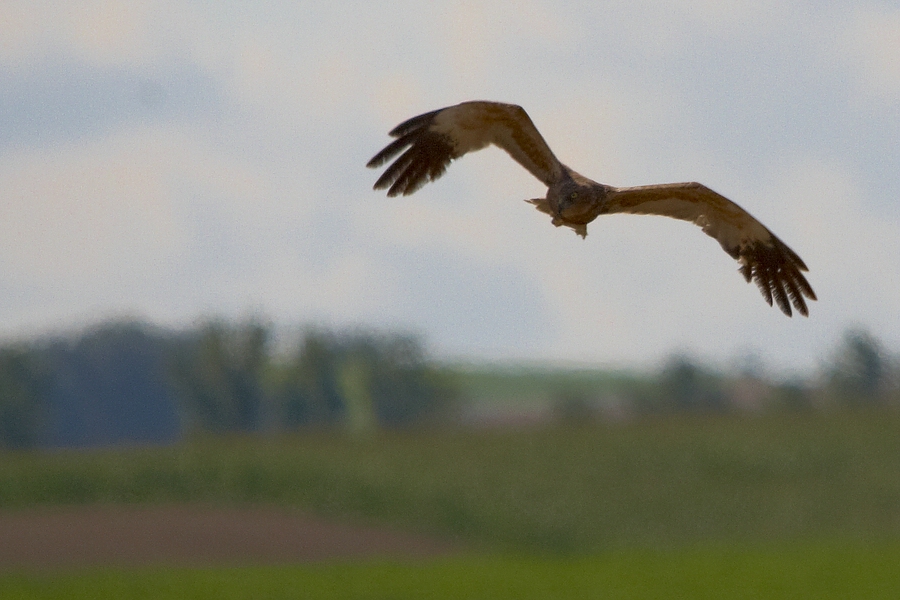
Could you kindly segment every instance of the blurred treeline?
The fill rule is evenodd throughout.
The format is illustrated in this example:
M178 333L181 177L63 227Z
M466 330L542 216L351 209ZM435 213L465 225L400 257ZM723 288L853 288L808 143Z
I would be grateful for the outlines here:
M0 447L22 448L170 442L195 433L268 433L317 428L363 431L380 427L402 427L420 424L481 424L546 420L618 419L687 412L733 412L815 410L865 406L900 406L900 362L873 336L862 330L847 331L816 373L805 379L774 381L765 375L759 361L750 360L731 373L721 373L683 355L674 355L657 372L625 373L608 371L440 364L428 355L419 337L380 331L306 329L292 336L279 334L267 323L252 320L244 322L209 321L185 330L166 330L135 322L105 323L80 333L0 346Z
M767 373L759 357L747 356L725 372L684 354L673 354L655 370L642 372L592 369L555 369L538 366L488 367L469 366L456 372L463 399L468 401L461 414L464 420L472 423L505 424L544 422L550 420L580 423L588 419L616 421L676 414L741 414L888 407L900 408L900 359L889 352L877 338L863 330L848 330L821 361L817 370L800 377L774 377Z
M432 419L453 401L453 389L429 361L422 343L415 336L360 330L339 333L311 328L277 350L271 326L254 320L236 324L213 320L184 331L165 330L135 322L107 323L75 335L0 347L0 446L19 448L38 446L86 446L125 443L166 443L197 432L268 432L309 427L351 427L356 429L407 425Z

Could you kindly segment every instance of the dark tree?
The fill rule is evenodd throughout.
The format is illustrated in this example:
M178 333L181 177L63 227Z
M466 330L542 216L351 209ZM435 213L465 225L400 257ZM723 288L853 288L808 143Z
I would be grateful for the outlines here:
M260 429L267 397L261 381L268 363L267 344L269 336L269 327L255 321L232 326L217 321L208 323L183 336L175 353L172 371L178 386L188 428L212 431L252 431Z
M38 359L33 351L20 347L13 346L0 349L0 446L15 449L31 447L39 442L46 410L43 379Z
M73 340L56 340L40 350L47 373L48 385L47 405L49 411L47 441L50 445L74 446L97 445L127 442L168 442L178 437L180 428L174 391L168 378L167 359L171 350L169 335L134 322L105 324L90 330Z
M851 330L845 334L829 369L829 385L842 401L853 403L877 403L883 400L885 388L889 374L889 365L883 348L879 341L868 332L861 330Z
M333 425L343 418L345 407L338 380L339 368L343 353L340 341L335 335L319 330L308 330L296 353L290 359L282 374L277 388L283 408L285 423L288 427Z
M676 355L671 357L662 371L659 378L662 396L661 400L664 409L668 408L680 411L698 411L723 410L726 406L726 398L721 388L719 379L705 371L691 359L683 355Z
M307 333L298 350L285 367L278 388L288 426L331 425L361 416L363 420L371 418L381 425L394 426L416 422L434 414L452 400L454 394L450 386L429 366L421 343L416 337L372 332L354 332L343 334L312 330Z

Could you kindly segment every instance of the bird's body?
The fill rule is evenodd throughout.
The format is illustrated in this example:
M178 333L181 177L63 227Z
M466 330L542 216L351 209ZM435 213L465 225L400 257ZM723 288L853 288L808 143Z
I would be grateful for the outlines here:
M618 188L596 182L575 172L557 159L524 110L520 106L475 100L420 115L401 123L389 133L396 139L371 159L367 166L377 168L399 155L375 183L375 189L388 188L388 196L411 194L424 184L441 176L452 160L492 144L501 148L548 187L546 197L527 201L550 216L554 225L569 227L582 237L587 236L587 224L600 215L614 213L655 214L693 222L718 241L726 252L741 263L740 270L748 282L754 279L770 306L774 300L785 314L792 315L791 305L804 316L808 314L805 298L816 300L815 294L801 272L808 270L800 257L741 207L703 185L693 182Z

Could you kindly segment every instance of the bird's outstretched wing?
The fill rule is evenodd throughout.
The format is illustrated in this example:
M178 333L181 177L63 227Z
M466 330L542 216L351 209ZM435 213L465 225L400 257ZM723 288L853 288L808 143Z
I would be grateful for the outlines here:
M772 306L773 298L785 315L792 316L791 304L801 315L808 316L808 310L804 297L815 301L817 296L801 272L808 270L801 258L750 214L730 200L699 183L691 182L609 189L604 213L624 213L661 215L692 222L701 227L704 232L717 240L725 251L741 263L740 271L748 282L754 280L768 303Z
M402 153L385 171L374 185L374 189L389 188L388 196L412 194L423 185L440 177L453 159L493 144L501 148L536 177L548 186L562 176L562 167L524 110L520 106L486 101L471 101L416 116L395 127L389 134L397 139L372 158L366 165L371 168L377 168Z

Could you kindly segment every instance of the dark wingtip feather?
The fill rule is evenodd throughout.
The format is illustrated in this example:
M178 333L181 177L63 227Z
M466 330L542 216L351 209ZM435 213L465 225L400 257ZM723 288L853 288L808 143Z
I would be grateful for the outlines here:
M758 266L755 275L756 284L769 306L773 306L773 299L771 287L771 283L768 277L764 277L760 272Z
M817 296L811 286L802 274L798 274L799 276L795 279L795 283L800 287L801 293L801 299L803 295L804 296L809 299L815 301L817 300ZM805 271L806 269L802 269Z
M772 306L774 301L785 315L792 316L793 309L803 316L808 316L808 308L805 298L816 301L816 296L802 272L807 270L806 266L796 253L795 253L775 236L766 242L756 242L740 249L742 265L740 271L747 281L754 280L767 303Z
M413 141L406 137L395 140L372 157L366 165L369 168L375 168L379 167L404 150L405 147L409 146Z
M390 131L389 135L393 137L401 137L415 130L427 128L441 109L419 115L411 118L399 124Z
M788 316L792 316L791 305L787 294L783 286L781 281L776 281L772 287L773 295L780 309Z
M375 190L388 188L388 196L408 195L413 193L429 181L433 181L442 175L451 161L455 158L453 141L445 135L428 130L435 113L428 113L406 121L394 129L390 134L399 137L375 155L366 165L371 168L379 167L400 154L398 158L385 170L373 186Z
M808 316L808 310L801 291L798 287L798 283L795 278L789 277L784 280L785 290L791 302L799 313L805 316Z

